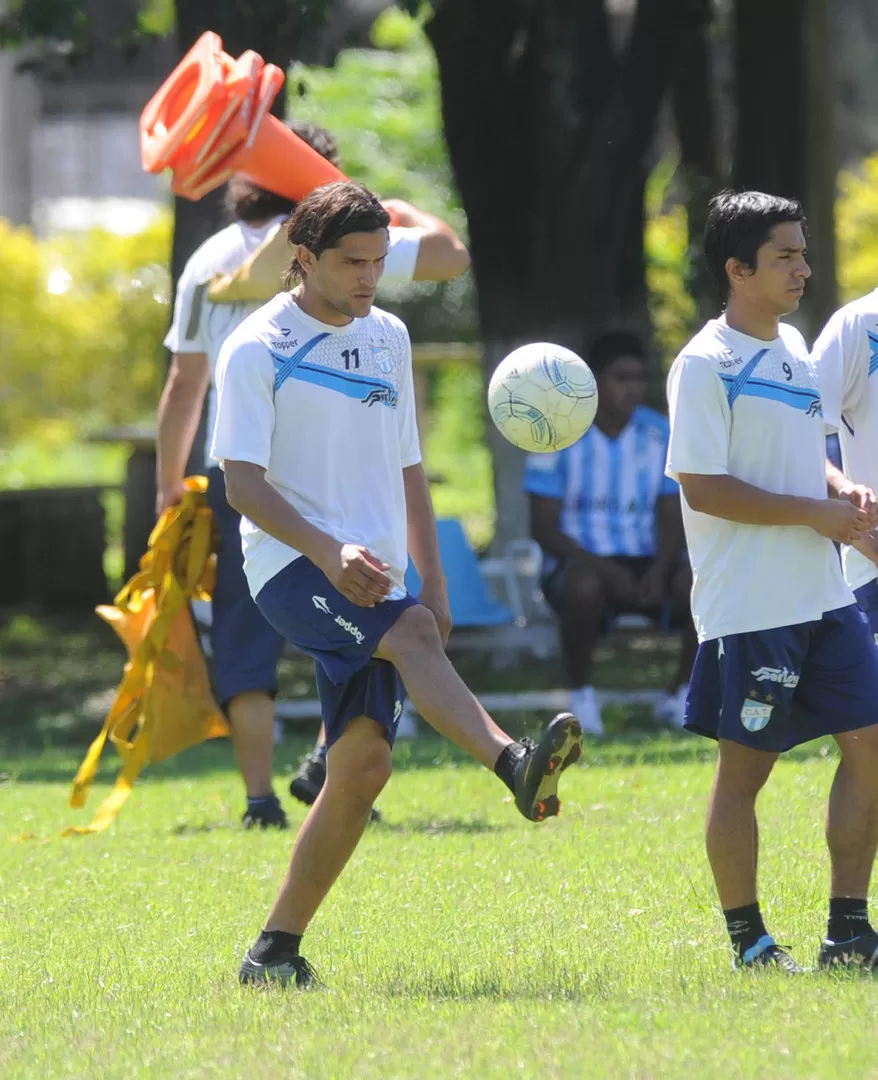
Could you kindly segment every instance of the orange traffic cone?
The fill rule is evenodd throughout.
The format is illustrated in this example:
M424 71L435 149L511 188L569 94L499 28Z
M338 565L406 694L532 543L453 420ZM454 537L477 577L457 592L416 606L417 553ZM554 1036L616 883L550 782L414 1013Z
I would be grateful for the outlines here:
M210 31L202 35L143 110L140 123L141 156L144 170L156 174L169 167L173 172L172 191L195 201L225 182L234 173L243 173L259 186L297 202L323 183L345 179L344 175L267 111L284 82L284 73L251 50L235 60L223 51L221 37Z

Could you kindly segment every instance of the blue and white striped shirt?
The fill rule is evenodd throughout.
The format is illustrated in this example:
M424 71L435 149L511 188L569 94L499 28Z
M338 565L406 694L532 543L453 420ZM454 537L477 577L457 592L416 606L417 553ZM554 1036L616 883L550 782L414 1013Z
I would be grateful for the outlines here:
M586 550L601 556L652 557L656 551L655 511L657 498L664 495L676 495L679 489L676 483L664 474L670 432L668 419L646 406L638 406L627 426L616 439L608 437L595 425L574 445L557 453L528 455L524 478L524 491L529 494L560 500L562 504L560 524L562 531Z

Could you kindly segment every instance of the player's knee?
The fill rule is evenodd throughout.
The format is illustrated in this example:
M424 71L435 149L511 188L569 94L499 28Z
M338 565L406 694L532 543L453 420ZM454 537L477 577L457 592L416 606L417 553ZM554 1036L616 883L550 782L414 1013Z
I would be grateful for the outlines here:
M560 584L558 597L563 614L579 615L586 613L599 613L603 609L605 602L605 595L600 579L586 568L574 565L567 570Z
M435 650L442 651L442 644L436 620L431 611L420 605L414 605L406 610L384 636L380 644L377 655L397 665L405 656L413 651Z
M327 785L331 785L340 791L347 801L371 807L389 780L392 772L392 764L390 747L382 737L380 742L361 751L357 757L340 764L328 762Z

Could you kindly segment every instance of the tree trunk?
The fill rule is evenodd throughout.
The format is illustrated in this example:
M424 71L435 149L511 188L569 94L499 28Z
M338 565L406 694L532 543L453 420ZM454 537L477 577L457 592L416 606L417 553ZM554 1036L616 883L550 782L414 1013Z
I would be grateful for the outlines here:
M834 204L836 170L832 111L831 50L827 0L737 0L735 11L735 58L738 123L733 171L735 187L757 189L803 201L809 223L809 246L813 277L806 290L799 321L805 334L814 337L837 303L835 271ZM778 52L779 42L783 45L782 61Z
M439 62L445 131L454 173L467 214L484 349L486 379L507 351L527 341L556 341L586 356L589 338L610 326L625 326L649 336L643 251L643 192L648 152L654 136L658 111L675 64L681 30L701 18L702 0L640 0L625 47L615 55L603 0L443 0L427 28ZM520 491L523 455L493 432L497 520L495 548L528 533L526 502Z

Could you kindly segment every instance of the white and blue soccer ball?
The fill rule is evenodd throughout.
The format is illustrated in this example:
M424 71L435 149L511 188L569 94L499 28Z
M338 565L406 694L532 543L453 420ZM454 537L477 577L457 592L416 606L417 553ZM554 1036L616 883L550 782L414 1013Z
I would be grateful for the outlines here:
M598 395L595 378L589 367L577 354L561 346L544 343L532 343L517 348L501 361L491 378L488 390L488 407L493 422L505 438L517 447L530 452L551 452L561 450L575 443L591 426L597 409Z

